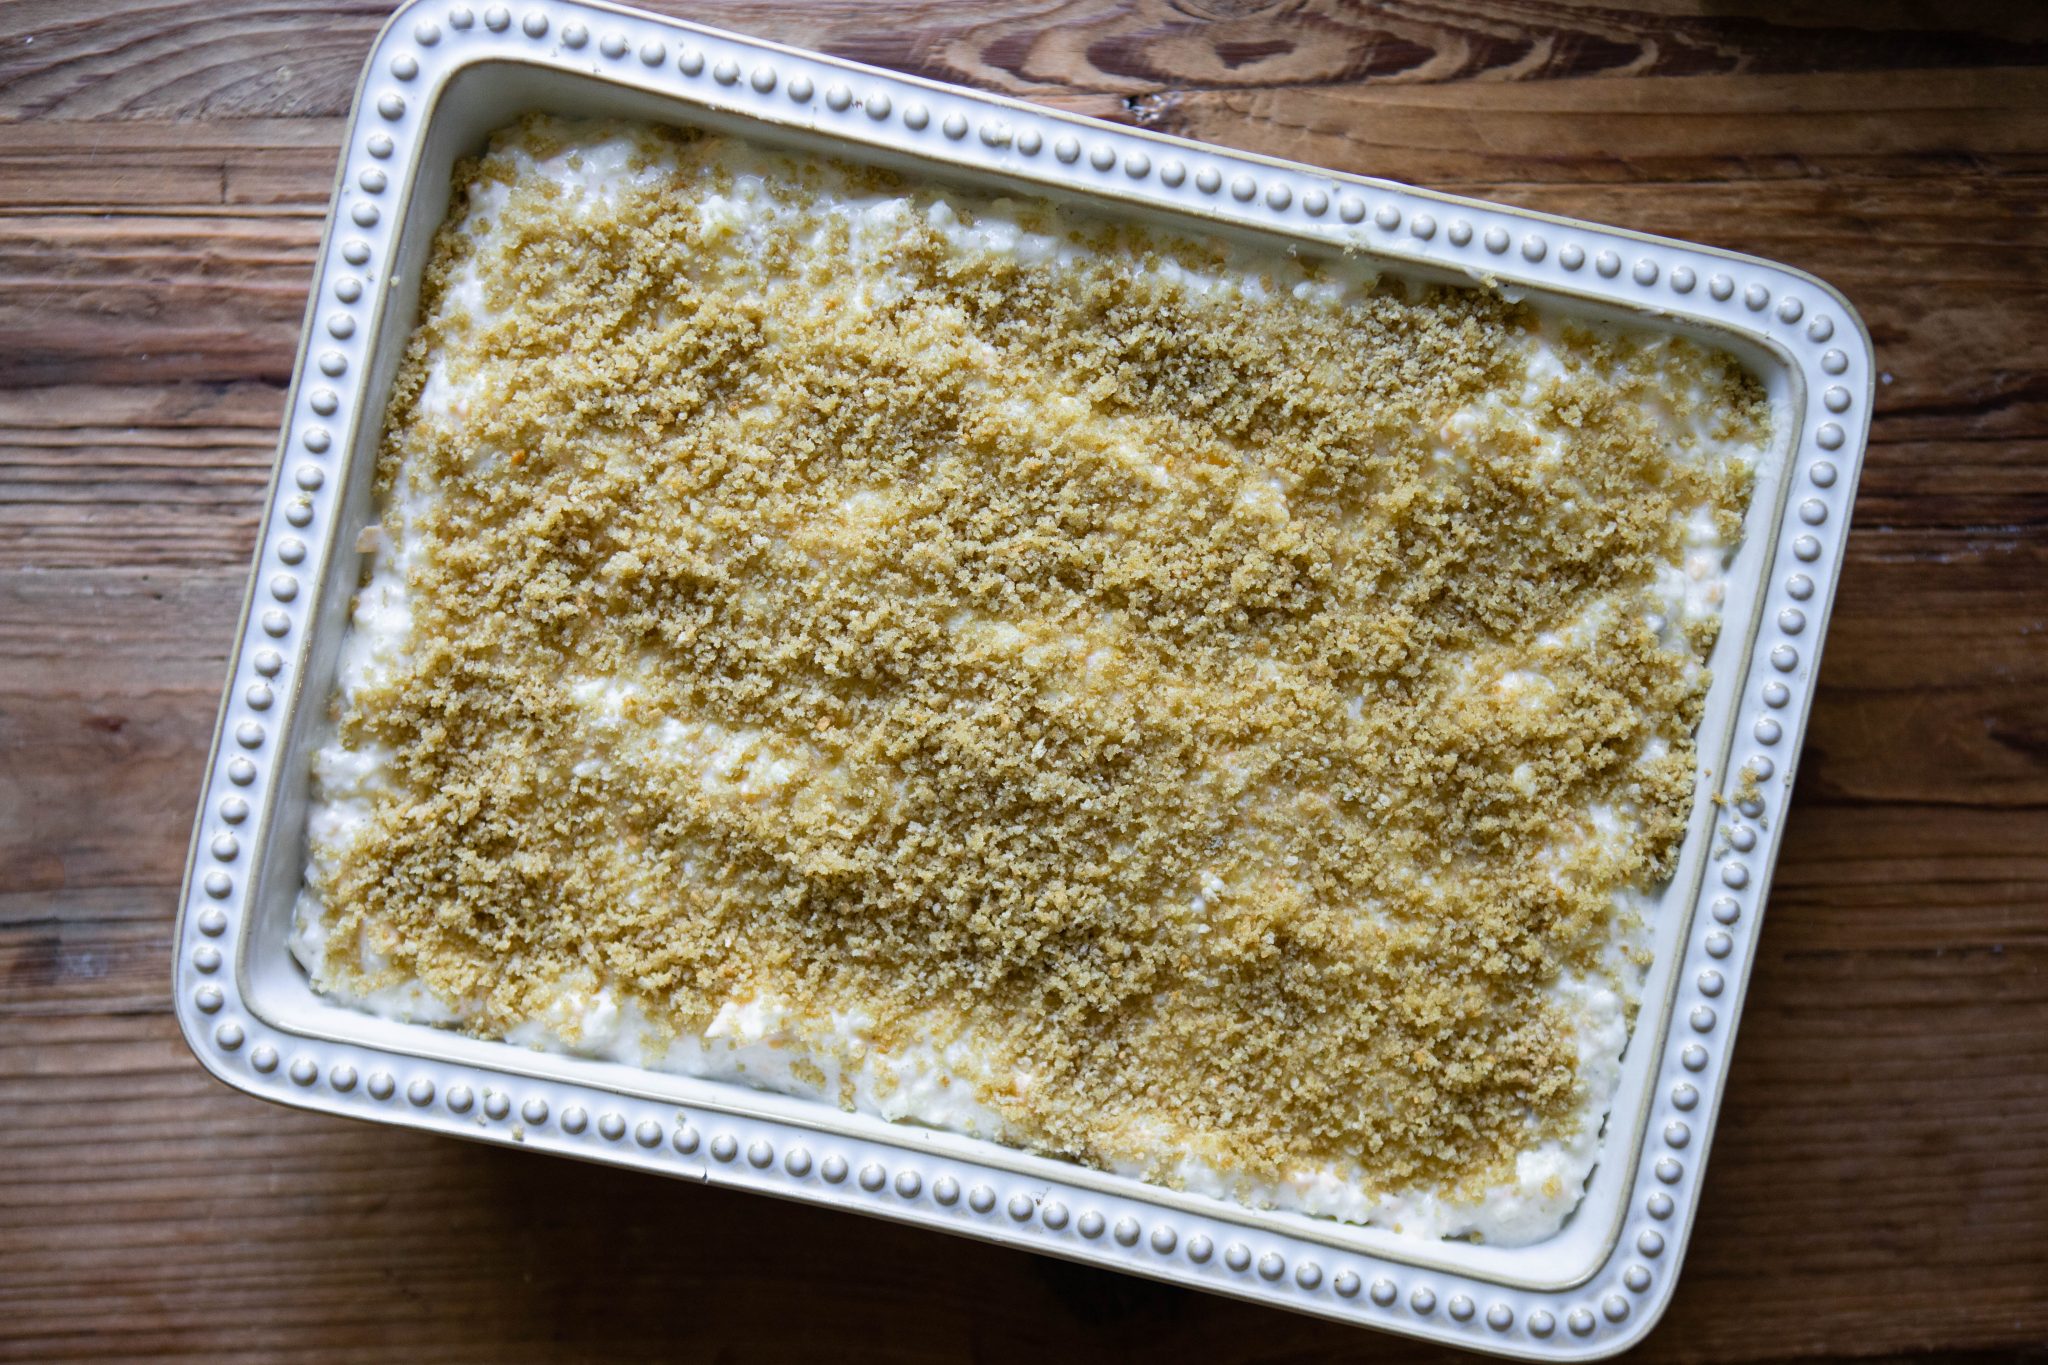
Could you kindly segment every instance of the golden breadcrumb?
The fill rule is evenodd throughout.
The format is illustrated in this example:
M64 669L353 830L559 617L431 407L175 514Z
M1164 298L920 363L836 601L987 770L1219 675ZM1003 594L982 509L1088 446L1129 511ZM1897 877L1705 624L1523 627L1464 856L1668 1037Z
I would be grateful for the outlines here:
M336 704L342 746L388 750L389 781L320 893L332 926L326 968L341 980L420 978L486 1036L539 1016L564 980L604 981L676 1037L698 1034L729 1001L794 1000L811 1019L858 1011L876 1049L970 1037L987 1064L976 1094L1032 1149L1166 1178L1184 1152L1256 1176L1355 1162L1373 1187L1473 1191L1512 1175L1516 1153L1574 1123L1582 1092L1573 1027L1545 992L1563 970L1601 971L1622 893L1669 877L1689 811L1711 623L1660 639L1655 578L1683 559L1688 515L1705 506L1732 544L1750 491L1747 467L1674 430L1761 441L1769 417L1759 386L1729 358L1678 341L1567 327L1489 293L1378 283L1330 297L1244 265L1220 245L1023 203L1003 209L1075 248L1053 259L972 247L945 230L990 210L987 197L812 161L740 186L719 137L650 128L632 180L598 206L520 168L505 146L457 170L458 201L428 266L422 316L392 395L378 472L385 542L408 547L411 626L403 665ZM880 250L826 205L845 186L905 200ZM1539 329L1568 366L1523 394ZM460 186L505 185L491 214L465 207ZM736 219L745 196L793 211ZM1620 834L1596 834L1594 809L1618 812Z

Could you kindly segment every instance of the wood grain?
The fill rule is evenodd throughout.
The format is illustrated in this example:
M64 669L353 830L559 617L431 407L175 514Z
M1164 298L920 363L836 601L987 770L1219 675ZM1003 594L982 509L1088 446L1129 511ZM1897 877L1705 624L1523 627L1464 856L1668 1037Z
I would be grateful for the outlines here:
M1988 1360L2048 1351L2048 237L2048 8L2024 5L1665 0L1638 8L1563 0L1183 0L709 1L669 7L687 17L1198 138L1754 251L1806 267L1845 290L1869 320L1885 374L1845 570L1701 1216L1675 1305L1642 1356L1671 1362L1909 1356ZM182 1050L166 999L174 892L348 100L385 5L142 0L17 0L0 6L0 1153L0 1359L812 1359L1444 1359L1448 1353L1058 1262L780 1203L270 1108L219 1088Z
M1086 94L1133 96L1184 88L1246 89L1404 83L1470 84L1594 76L1616 80L1725 74L1971 70L2048 60L2048 18L2038 8L1972 0L1938 6L1829 0L1791 8L1761 0L1643 7L1536 0L1463 0L1362 5L1326 0L992 0L968 6L937 0L705 0L644 7L896 69L1034 97ZM363 0L322 6L320 13L264 1L16 0L0 19L0 117L219 119L265 115L340 115L347 106L362 55L389 9Z

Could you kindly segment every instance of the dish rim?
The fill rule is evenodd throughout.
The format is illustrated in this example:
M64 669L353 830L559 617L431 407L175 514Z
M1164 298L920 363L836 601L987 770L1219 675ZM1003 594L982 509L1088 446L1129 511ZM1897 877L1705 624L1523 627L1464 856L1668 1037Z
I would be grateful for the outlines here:
M1588 1359L1625 1349L1648 1331L1669 1300L1686 1245L1795 764L1787 757L1758 814L1758 847L1692 886L1654 1030L1648 992L1628 1046L1658 1052L1632 1124L1632 1179L1604 1253L1584 1274L1545 1283L1476 1272L1454 1242L1362 1249L1351 1236L1272 1230L1272 1217L952 1135L830 1112L806 1124L786 1111L811 1104L745 1091L686 1108L721 1117L709 1141L671 1102L678 1085L576 1082L573 1074L609 1068L491 1044L493 1063L460 1060L465 1044L421 1028L411 1045L288 1026L266 1013L247 976L258 895L249 876L276 831L286 758L332 679L303 665L330 592L343 520L320 469L346 487L383 415L376 348L403 347L410 318L392 328L390 300L407 282L383 268L418 209L423 146L462 75L502 63L651 94L706 121L734 117L850 143L868 159L891 156L1216 225L1357 247L1402 269L1481 279L1745 341L1784 367L1782 479L1749 634L1740 661L1722 773L1733 773L1740 720L1770 721L1777 733L1756 756L1798 752L1865 440L1874 374L1868 332L1844 298L1812 275L1749 256L1195 143L589 0L527 0L518 7L412 0L385 22L359 80L302 330L286 416L180 896L174 990L182 1032L204 1065L226 1083L279 1102L728 1183L913 1222L1483 1351L1545 1359ZM939 1167L1038 1192L978 1206L985 1183L941 1201ZM269 687L263 651L291 650L289 687L257 707L249 689ZM833 1182L803 1144L835 1145L866 1162ZM551 1094L494 1117L498 1084L550 1083ZM332 311L331 282L376 265L360 305ZM309 408L308 388L346 391L346 410ZM363 173L404 167L402 184L369 190ZM221 803L247 797L261 814L227 822ZM1781 576L1794 560L1808 590L1798 595ZM1773 681L1788 692L1777 706L1760 700ZM1246 1239L1273 1244L1254 1267ZM283 543L317 523L293 558ZM1650 1140L1657 1114L1675 1111L1662 1136ZM1307 194L1320 186L1327 201L1311 214ZM304 455L286 484L295 436ZM1624 275L1620 246L1638 254Z

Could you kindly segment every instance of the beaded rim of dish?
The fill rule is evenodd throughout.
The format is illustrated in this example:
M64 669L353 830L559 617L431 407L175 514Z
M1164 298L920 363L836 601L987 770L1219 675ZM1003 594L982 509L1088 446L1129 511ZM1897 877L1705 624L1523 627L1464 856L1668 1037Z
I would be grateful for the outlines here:
M657 17L554 0L511 6L415 0L388 24L364 70L306 332L265 533L191 854L179 925L178 1012L195 1053L230 1084L289 1103L510 1142L881 1213L1481 1350L1539 1358L1589 1358L1623 1350L1646 1332L1670 1297L1717 1102L1800 733L1868 424L1869 340L1841 300L1814 280L1763 262L1202 147L817 57ZM290 1033L259 1019L224 966L238 947L255 847L247 825L267 798L296 695L287 674L303 665L344 470L329 455L358 445L363 378L380 329L373 311L404 214L402 182L442 83L467 64L508 59L587 75L774 122L805 121L856 144L922 151L942 161L1362 248L1382 257L1653 309L1775 345L1806 385L1780 517L1726 776L1735 818L1725 825L1688 934L1621 1233L1603 1265L1576 1287L1545 1292L1440 1267L1456 1250L1418 1246L1413 1257L1329 1246L1149 1202L1141 1185L1123 1198L879 1139L865 1141L707 1106L686 1111L625 1093Z

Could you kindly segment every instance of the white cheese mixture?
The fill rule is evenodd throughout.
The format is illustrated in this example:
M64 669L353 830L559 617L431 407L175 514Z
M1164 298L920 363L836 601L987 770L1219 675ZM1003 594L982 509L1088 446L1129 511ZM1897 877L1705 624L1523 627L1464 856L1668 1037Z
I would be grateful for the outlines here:
M802 1015L790 1002L759 998L727 1004L701 1035L668 1042L631 1001L602 980L565 983L547 1014L522 1026L507 1041L836 1102L849 1093L860 1112L996 1139L1005 1138L1005 1121L975 1098L976 1085L991 1079L970 1038L883 1050L863 1045L868 1020L835 1015L830 1038L793 1022ZM1653 901L1633 896L1617 907L1608 970L1600 977L1567 975L1552 992L1575 1026L1584 1100L1576 1132L1522 1152L1513 1177L1475 1201L1454 1201L1429 1188L1372 1195L1360 1169L1335 1166L1299 1170L1281 1182L1251 1180L1191 1152L1176 1169L1183 1187L1252 1204L1389 1227L1417 1237L1473 1236L1495 1245L1521 1245L1554 1235L1581 1199L1618 1080L1630 1001L1642 974L1624 955L1639 944ZM293 948L318 987L386 1018L461 1025L465 1003L438 999L417 981L363 994L326 970L327 911L315 892L363 833L373 798L388 787L389 751L351 751L330 742L314 758L309 883L298 904ZM1046 217L1008 215L1002 202L967 225L942 197L921 210L911 199L844 191L828 210L851 224L853 248L832 306L871 309L893 284L888 272L861 268L886 249L908 216L922 212L961 249L1050 262L1084 250L1069 239L1036 229ZM799 761L754 732L672 721L654 728L623 724L621 706L639 687L630 677L591 677L574 689L594 729L615 741L603 762L688 762L706 785L777 786L800 778ZM355 597L337 683L342 702L404 664L410 648L410 536L365 532L368 579ZM1371 281L1363 265L1341 262L1310 277L1289 255L1242 252L1228 265L1200 274L1167 259L1133 266L1170 272L1192 288L1257 300L1277 289L1336 305ZM1711 509L1702 507L1689 521L1687 556L1657 583L1661 617L1652 624L1671 648L1683 650L1685 624L1718 616L1734 550L1715 535ZM579 204L599 207L618 190L642 144L625 128L574 135L573 150L544 157L513 143L522 176L547 176ZM759 227L793 211L764 193L762 176L788 172L786 157L755 151L711 209L729 226L729 249L743 253ZM475 394L436 356L419 405L431 420L461 423ZM1496 410L1517 414L1566 363L1539 330L1529 339L1527 388L1490 397ZM1555 690L1540 670L1524 669L1472 685L1494 687L1534 707ZM489 315L482 288L471 265L445 294L440 308ZM508 191L502 184L469 185L458 208L473 220L495 219ZM1555 467L1565 456L1562 437L1529 421L1540 466ZM431 504L435 491L406 483L395 494L401 525ZM1603 807L1586 812L1591 829L1616 835L1625 817ZM847 526L886 519L887 506L847 506ZM1022 639L1003 621L962 620L957 628ZM1457 461L1448 429L1438 458ZM386 965L366 943L364 969ZM1023 1089L1030 1076L995 1078Z

